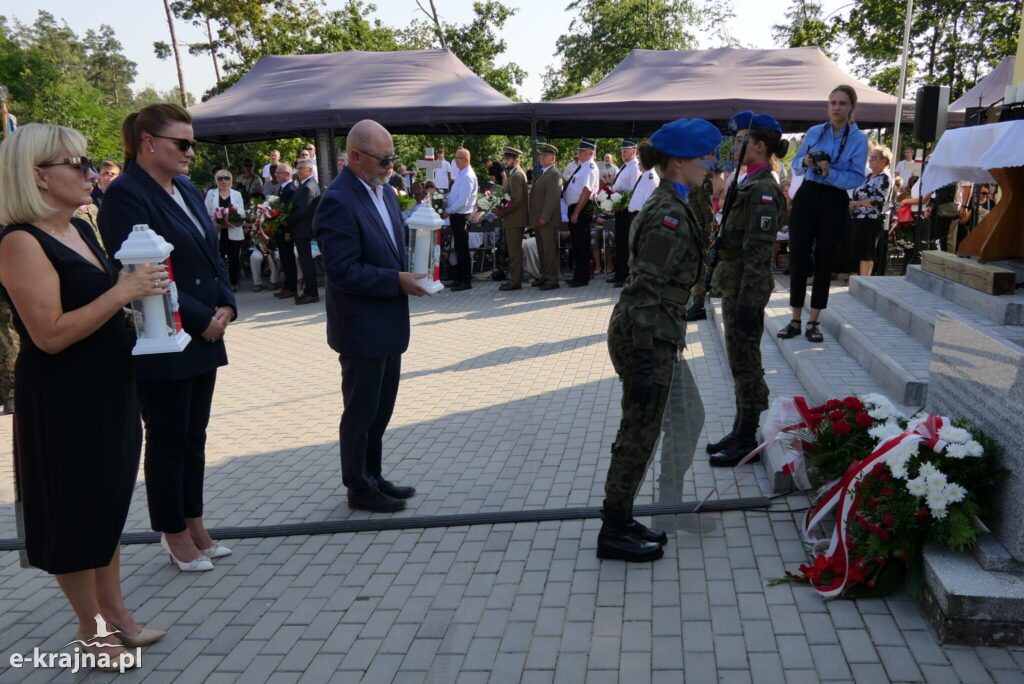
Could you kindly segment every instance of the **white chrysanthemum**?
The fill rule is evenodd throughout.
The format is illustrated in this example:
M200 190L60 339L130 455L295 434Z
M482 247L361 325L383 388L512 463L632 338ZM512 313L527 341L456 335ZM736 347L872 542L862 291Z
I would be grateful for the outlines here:
M605 200L600 202L600 206L603 211L608 212L612 211L614 205L611 200Z
M925 461L920 464L918 472L920 476L926 477L935 473L939 470L929 461Z
M947 506L948 502L944 492L945 491L932 491L928 493L926 500L928 507L933 510L936 509L943 509Z
M916 497L924 496L927 492L927 485L924 478L919 476L919 477L907 481L906 486L910 494Z
M957 459L964 459L968 454L968 450L964 444L953 443L948 446L945 451L949 457Z
M954 483L948 483L945 487L943 492L946 499L949 503L957 503L963 500L967 493L965 488L958 484Z
M970 440L972 436L966 429L951 426L947 426L940 429L939 434L939 438L949 443L964 443Z
M897 479L903 479L907 477L906 461L897 461L889 464L890 473Z
M618 192L615 192L611 194L610 198L613 202L617 202L622 199L622 194Z
M947 484L947 477L943 472L936 471L936 472L925 477L926 482L929 492L942 492Z
M928 412L920 411L908 419L907 429L912 430L922 423L926 421L928 417Z
M980 443L974 440L969 440L963 445L968 455L972 457L981 457L984 453L984 448Z
M934 518L939 519L943 519L947 517L947 509L944 507L939 507L937 508L931 508L931 514Z
M869 429L869 435L878 442L882 442L903 432L897 423L893 422L880 423Z
M891 417L891 412L887 408L880 406L875 406L866 411L870 416L876 420L886 420Z

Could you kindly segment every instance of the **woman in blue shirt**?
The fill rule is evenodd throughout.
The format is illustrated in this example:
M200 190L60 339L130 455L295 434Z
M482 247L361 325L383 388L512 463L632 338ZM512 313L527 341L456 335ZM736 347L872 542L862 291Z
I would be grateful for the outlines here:
M805 332L808 341L819 342L823 340L818 321L821 312L827 305L834 256L848 222L849 198L846 191L864 184L868 145L866 136L853 121L857 95L851 86L839 85L830 93L828 105L829 122L812 127L805 136L792 163L794 173L805 177L794 199L789 223L791 257L790 261L791 281L790 290L791 322L777 334L786 340L800 334L800 326L813 250L813 282L811 300L811 310Z

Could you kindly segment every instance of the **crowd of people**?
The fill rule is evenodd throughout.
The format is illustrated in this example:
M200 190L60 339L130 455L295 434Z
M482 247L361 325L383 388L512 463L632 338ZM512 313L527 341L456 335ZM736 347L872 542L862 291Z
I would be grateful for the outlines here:
M339 424L339 454L349 507L376 512L399 512L416 493L415 487L391 482L384 476L383 437L393 411L410 334L408 297L429 295L408 261L401 194L421 203L439 192L452 243L451 290L472 287L469 224L479 219L480 188L468 148L457 148L450 163L442 149L424 181L397 163L392 135L379 123L364 119L350 130L335 179L322 191L312 144L291 165L275 150L257 175L254 160L244 159L242 172L217 168L213 185L203 193L187 178L196 147L189 112L172 103L146 106L123 121L124 166L107 160L94 167L81 134L60 126L28 123L0 144L0 219L0 285L20 342L15 385L18 478L24 502L25 540L29 563L54 575L80 622L76 636L104 669L124 669L129 648L147 646L165 634L139 625L125 606L119 578L119 546L143 448L148 517L170 562L183 572L209 572L231 549L211 537L203 523L206 432L219 368L227 363L226 332L239 313L235 295L247 262L257 291L264 289L264 268L277 297L305 304L319 301L317 256L325 273L327 342L339 355L344 407ZM789 242L791 321L777 336L822 342L818 318L826 307L831 276L846 243L861 275L871 274L891 196L891 151L870 141L854 122L856 91L841 84L828 95L828 121L806 132L783 184L778 177L789 147L778 121L766 113L740 112L729 121L735 171L726 178L720 167L721 132L707 120L681 119L663 125L645 142L622 139L618 166L610 153L596 163L597 142L582 137L573 160L559 171L556 146L537 143L538 166L528 175L520 165L524 151L506 145L498 159L484 159L489 191L502 193L491 210L503 224L509 274L501 291L520 290L533 263L533 285L545 291L561 287L560 235L570 241L568 287L584 287L601 272L622 291L609 320L609 352L622 386L622 416L607 476L597 551L600 558L647 562L661 557L668 536L635 520L632 506L657 442L670 386L682 375L692 409L702 415L699 393L682 357L687 321L700 317L709 287L721 294L727 355L735 386L736 419L730 432L707 445L711 466L732 467L749 457L769 394L759 353L766 304L775 286L773 264L780 241ZM173 290L182 327L193 339L182 352L133 357L129 302ZM113 255L136 225L145 223L173 245L173 275L163 263L122 271ZM256 241L264 206L273 196L284 210L273 240ZM993 188L981 185L973 205L978 212L992 208ZM117 631L94 639L89 632L98 614ZM801 331L808 278L813 275L809 320ZM909 155L896 176L919 172Z

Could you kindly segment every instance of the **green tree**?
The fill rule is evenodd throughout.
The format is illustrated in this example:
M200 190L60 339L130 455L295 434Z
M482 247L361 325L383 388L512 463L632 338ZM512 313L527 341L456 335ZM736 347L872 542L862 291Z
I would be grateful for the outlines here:
M814 46L818 47L835 61L835 46L841 29L838 20L828 22L824 16L821 3L815 0L793 0L785 15L789 23L772 26L774 39L787 47L801 47Z
M544 76L544 99L554 99L574 94L593 86L623 60L632 49L677 50L697 48L696 32L716 33L723 44L731 44L735 42L723 29L726 20L732 16L731 3L694 0L573 0L566 8L576 13L570 24L568 33L559 37L556 43L556 55L562 59L558 68L549 67Z
M130 103L132 94L130 86L137 74L136 63L130 60L122 53L123 47L114 35L113 29L109 25L101 24L98 30L87 29L83 44L85 49L84 66L86 79L105 96L107 102L119 106Z
M1006 56L1014 54L1017 45L1020 16L1024 2L1017 0L984 3L961 0L921 0L915 3L909 54L908 83L917 85L936 84L950 86L951 99L957 99L982 76ZM892 94L897 91L904 25L904 11L894 11L892 0L858 0L841 27L855 61L855 74L867 78L872 85Z

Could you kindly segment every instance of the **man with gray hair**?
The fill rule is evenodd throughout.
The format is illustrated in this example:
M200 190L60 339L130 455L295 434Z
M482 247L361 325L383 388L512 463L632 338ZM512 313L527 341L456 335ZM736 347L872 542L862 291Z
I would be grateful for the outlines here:
M296 296L295 304L306 304L319 302L316 269L312 254L313 224L314 213L321 196L320 188L314 176L314 164L309 158L302 158L296 164L296 189L286 223L286 231L291 235L291 240L298 255L298 264L303 276L303 293Z
M395 484L382 477L382 438L391 416L397 395L401 368L401 356L408 346L410 333L408 297L429 294L417 281L427 275L409 273L400 210L396 193L385 187L396 159L391 134L376 121L362 120L353 126L347 138L348 163L325 191L314 218L314 231L323 255L326 278L327 343L339 354L342 378L343 410L338 433L343 484L347 489L349 507L378 512L400 511L415 493L414 487Z

